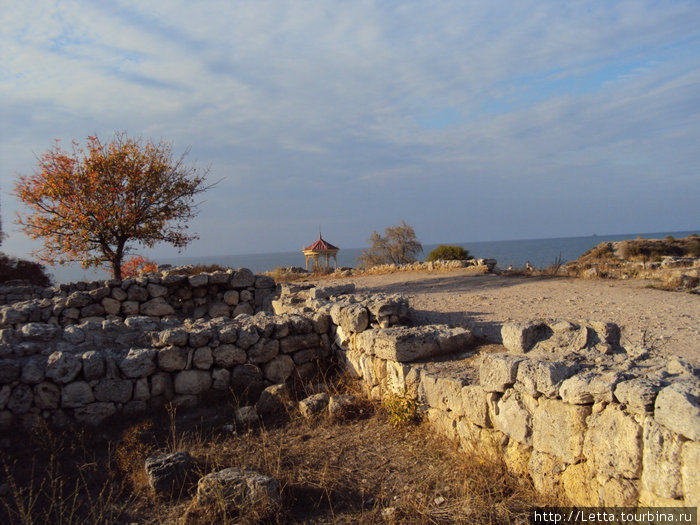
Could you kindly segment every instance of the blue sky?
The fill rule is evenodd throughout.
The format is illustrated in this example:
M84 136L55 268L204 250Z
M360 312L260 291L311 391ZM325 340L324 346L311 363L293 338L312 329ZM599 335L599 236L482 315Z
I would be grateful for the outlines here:
M291 251L315 241L320 224L327 239L341 247L362 247L371 232L406 219L424 243L453 242L698 229L700 220L700 2L691 1L558 1L476 2L270 0L236 1L0 1L0 200L6 252L26 257L35 245L11 223L20 205L10 193L17 177L35 170L37 156L60 138L66 143L96 133L104 139L117 131L171 141L178 154L190 147L189 161L211 169L211 179L222 182L206 195L191 229L201 236L181 253L185 256ZM178 255L174 248L162 246L141 253L156 258Z

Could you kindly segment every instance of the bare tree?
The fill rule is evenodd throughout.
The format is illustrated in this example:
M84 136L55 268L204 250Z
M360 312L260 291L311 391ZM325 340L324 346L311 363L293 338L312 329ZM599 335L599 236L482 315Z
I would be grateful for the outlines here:
M422 253L423 249L421 244L416 238L414 229L402 220L400 224L395 226L390 226L385 228L383 236L374 231L368 240L370 247L366 250L362 250L362 254L358 259L361 265L367 268L383 264L404 264L414 262L418 253Z

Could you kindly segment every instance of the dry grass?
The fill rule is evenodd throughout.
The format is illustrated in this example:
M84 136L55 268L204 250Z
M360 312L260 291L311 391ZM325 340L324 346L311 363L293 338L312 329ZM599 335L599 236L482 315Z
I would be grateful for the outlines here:
M538 496L528 482L509 473L502 463L458 451L453 443L436 435L425 423L393 426L383 405L363 399L345 418L330 420L326 415L307 421L293 409L284 420L267 421L259 428L233 434L224 427L232 421L232 404L194 412L161 414L148 421L133 422L123 428L111 427L92 433L58 432L47 428L13 439L13 445L0 453L6 471L2 482L10 483L10 495L0 502L0 523L182 523L186 524L233 523L512 523L524 517L533 506L548 503ZM227 513L224 506L215 505L202 508L192 497L192 489L173 501L154 497L147 484L143 463L149 454L175 450L187 450L196 458L201 475L227 467L250 468L279 479L283 499L279 509L255 508L236 514ZM359 392L359 386L347 379L331 391Z

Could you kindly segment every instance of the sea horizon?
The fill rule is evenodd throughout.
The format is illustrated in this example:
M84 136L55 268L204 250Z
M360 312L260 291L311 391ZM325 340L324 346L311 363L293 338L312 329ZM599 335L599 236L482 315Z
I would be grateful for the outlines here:
M466 241L423 244L423 251L418 257L419 262L424 260L433 249L442 244L462 246L475 258L496 259L498 267L503 269L508 267L523 268L528 261L533 267L543 268L551 264L560 257L564 263L576 259L586 251L602 242L613 242L640 237L649 238L663 238L670 235L680 238L699 232L700 230L613 234L566 237L536 238L488 241ZM217 265L235 268L248 268L255 273L262 273L280 267L305 267L305 259L300 249L296 251L252 253L246 254L210 255L171 257L155 260L160 264L169 264L173 266L198 265ZM77 265L58 266L46 268L56 284L79 281L101 280L110 278L109 272L102 270L86 270ZM338 255L338 267L357 267L357 257L369 247L353 248L345 248L341 246Z

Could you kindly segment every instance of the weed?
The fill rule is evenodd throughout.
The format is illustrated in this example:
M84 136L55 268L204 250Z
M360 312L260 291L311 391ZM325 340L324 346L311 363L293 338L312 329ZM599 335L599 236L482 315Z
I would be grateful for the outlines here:
M414 398L404 395L391 394L384 398L383 403L385 409L390 423L395 427L418 422L420 418L418 401Z

